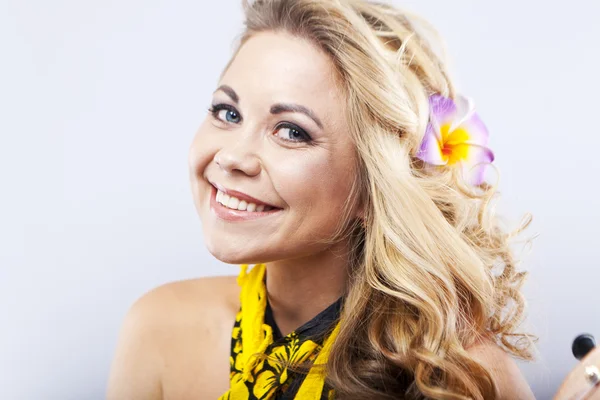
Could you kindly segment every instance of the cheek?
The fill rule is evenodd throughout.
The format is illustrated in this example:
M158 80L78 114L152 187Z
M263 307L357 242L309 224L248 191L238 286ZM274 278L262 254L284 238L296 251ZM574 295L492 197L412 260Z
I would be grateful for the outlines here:
M190 170L191 178L203 179L202 175L206 167L214 157L218 147L216 141L212 136L212 130L214 129L207 117L195 134L189 149L188 159L188 163Z
M210 217L207 211L212 187L206 180L205 176L206 172L214 158L214 154L219 150L214 136L212 124L208 121L204 121L197 131L193 139L189 149L188 159L189 179L194 205L200 218L203 223Z
M296 212L309 213L305 216L329 214L333 211L341 214L341 207L349 195L351 180L351 169L346 163L336 162L336 160L326 159L319 160L318 158L307 160L300 157L297 161L295 158L283 163L277 170L278 191L287 204Z

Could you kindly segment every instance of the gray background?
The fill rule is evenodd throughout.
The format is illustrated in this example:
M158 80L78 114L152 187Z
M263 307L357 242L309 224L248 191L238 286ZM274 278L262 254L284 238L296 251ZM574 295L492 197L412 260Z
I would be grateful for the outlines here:
M232 51L232 40L241 27L241 8L238 1L45 1L1 0L0 5L0 311L0 399L102 399L120 324L130 304L147 290L170 281L208 275L237 274L238 267L216 262L205 249L188 182L187 153L192 137L204 116L219 73ZM572 338L584 330L600 335L597 305L599 208L597 198L599 133L598 122L600 7L598 1L528 1L408 0L401 3L434 22L446 39L458 88L476 100L480 114L491 131L491 142L501 174L499 211L515 223L528 211L536 218L528 234L540 233L522 266L532 272L525 290L530 304L527 328L540 336L538 362L521 366L539 399L549 398L575 361L569 352Z

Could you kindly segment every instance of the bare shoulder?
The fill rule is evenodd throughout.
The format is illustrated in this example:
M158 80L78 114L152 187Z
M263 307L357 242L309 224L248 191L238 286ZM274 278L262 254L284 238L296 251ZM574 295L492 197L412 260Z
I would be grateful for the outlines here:
M230 310L237 309L239 305L239 290L235 276L214 276L170 282L156 287L143 295L133 304L132 308L145 309L148 313L148 317L157 319L159 323L164 322L166 318L170 323L190 323L194 320L202 320L206 316L213 315Z
M239 290L235 276L218 276L176 281L161 285L140 296L130 307L121 327L116 351L112 362L107 391L107 399L150 399L183 398L195 395L211 395L221 390L220 382L228 383L228 355L231 330L239 304ZM209 382L204 388L190 386L186 379L201 384Z
M479 342L467 349L467 352L477 361L488 370L496 382L499 394L501 399L512 400L525 400L536 399L514 359L504 350L491 340L486 339Z

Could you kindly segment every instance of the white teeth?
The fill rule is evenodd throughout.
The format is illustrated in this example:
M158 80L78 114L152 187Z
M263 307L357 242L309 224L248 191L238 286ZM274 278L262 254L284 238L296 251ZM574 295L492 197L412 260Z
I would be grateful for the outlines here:
M267 211L273 209L273 207L262 205L258 205L254 203L249 203L243 200L239 200L238 198L228 195L221 191L217 190L216 201L226 207L242 211L254 212Z
M240 200L234 197L230 196L230 198L228 202L228 207L233 209L237 209L239 204Z

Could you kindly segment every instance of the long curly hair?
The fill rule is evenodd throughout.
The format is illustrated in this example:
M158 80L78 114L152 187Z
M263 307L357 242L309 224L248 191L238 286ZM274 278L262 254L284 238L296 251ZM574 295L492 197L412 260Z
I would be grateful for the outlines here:
M360 203L364 210L364 220L344 218L332 242L343 239L352 241L348 281L341 318L343 322L326 366L327 380L339 399L395 399L399 398L466 399L496 399L498 392L491 374L465 350L484 338L495 342L512 355L522 359L532 359L532 335L515 332L523 319L524 301L520 289L527 273L518 271L509 242L530 224L532 218L528 214L516 230L507 233L493 213L492 199L497 195L495 186L484 183L476 187L469 186L455 168L431 170L415 157L429 118L428 96L435 93L454 98L455 91L446 69L443 43L435 29L420 17L389 5L359 0L258 0L243 2L246 18L238 49L254 34L267 31L283 31L311 41L332 58L339 84L345 95L350 134L356 146L358 172L343 213L347 217Z

